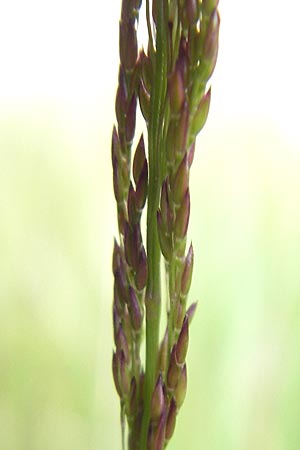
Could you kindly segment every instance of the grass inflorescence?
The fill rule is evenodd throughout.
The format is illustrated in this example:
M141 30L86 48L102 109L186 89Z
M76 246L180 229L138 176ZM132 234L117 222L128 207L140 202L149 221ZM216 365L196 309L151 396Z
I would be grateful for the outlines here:
M173 435L177 414L184 401L187 385L186 357L189 339L189 327L196 308L195 302L187 308L187 298L191 283L194 257L192 244L187 248L187 234L190 212L189 176L194 154L196 137L206 123L212 91L206 85L215 67L218 49L219 17L217 0L160 0L146 3L149 43L147 51L138 49L137 28L141 0L122 0L119 34L120 61L116 105L117 124L113 129L112 146L113 185L117 205L119 238L115 241L113 255L114 290L113 317L115 347L112 363L115 386L120 398L123 447L129 450L163 450ZM147 141L142 135L134 149L135 128L137 103L147 124ZM161 308L163 300L167 308L167 321L164 335L160 342L159 335ZM168 296L162 300L160 258L164 258ZM142 237L141 218L147 204L147 228L145 244ZM144 326L146 330L146 360L144 365L140 354Z

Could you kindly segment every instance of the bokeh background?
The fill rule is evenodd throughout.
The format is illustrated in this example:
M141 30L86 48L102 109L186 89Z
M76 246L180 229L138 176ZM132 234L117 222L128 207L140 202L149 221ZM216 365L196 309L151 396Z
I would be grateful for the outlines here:
M10 0L0 6L0 450L120 450L119 407L111 376L112 333L111 318L112 285L111 254L116 221L111 177L110 145L118 62L118 21L120 2L52 0ZM190 232L195 251L195 267L190 299L199 301L198 312L193 322L188 360L189 383L186 401L181 411L170 450L299 450L300 446L300 146L299 117L300 92L299 45L299 2L223 0L220 7L222 17L219 60L213 80L213 95L209 120L199 138L191 179L192 209Z

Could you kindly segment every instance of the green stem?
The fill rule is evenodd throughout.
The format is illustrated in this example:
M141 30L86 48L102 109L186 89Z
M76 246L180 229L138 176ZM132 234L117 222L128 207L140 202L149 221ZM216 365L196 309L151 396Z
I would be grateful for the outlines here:
M161 121L166 92L167 79L166 32L164 13L164 2L159 0L158 4L155 63L155 70L151 94L150 112L148 138L149 156L149 176L147 222L147 249L148 275L145 305L146 303L146 361L143 417L141 433L141 450L147 450L147 439L150 416L150 410L151 398L155 382L159 342L159 329L161 306L161 287L160 260L161 254L157 230L157 216L162 178L161 170L162 136L162 125Z

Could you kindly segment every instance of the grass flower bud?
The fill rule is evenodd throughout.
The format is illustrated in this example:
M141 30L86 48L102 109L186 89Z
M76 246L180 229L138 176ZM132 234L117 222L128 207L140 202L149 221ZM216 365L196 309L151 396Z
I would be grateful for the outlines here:
M129 349L132 347L133 343L132 329L130 315L129 316L128 305L126 304L125 303L124 308L122 320L122 324L124 332ZM131 356L131 354L129 354L129 363Z
M136 235L135 230L138 225L135 225L131 226L127 221L125 225L124 236L124 242L125 254L126 260L129 266L133 268L136 268L138 264L138 255L139 249L138 244L135 239Z
M143 168L137 184L136 186L135 201L137 209L141 211L143 208L145 204L147 198L148 186L148 167L147 160L145 159Z
M119 71L119 78L117 91L115 105L115 110L119 129L124 130L125 122L125 113L127 109L127 105L128 97L126 81L125 76L124 70L121 65Z
M120 354L119 352L115 352L113 353L112 364L112 370L114 382L118 394L122 399L122 392L120 384L119 374L120 370Z
M130 360L130 356L128 343L122 326L121 323L117 332L116 341L116 345L117 351L121 352L122 351L124 355L126 363L127 364L128 364Z
M196 137L199 132L201 131L204 126L206 122L209 110L210 103L211 97L211 89L209 89L207 93L203 96L200 102L191 124L190 129L190 134L195 137Z
M121 321L119 313L116 305L114 300L113 307L113 324L114 338L114 342L116 342L117 338L117 330L118 330L121 323Z
M183 320L185 316L185 309L181 303L179 301L175 307L173 319L173 324L174 330L178 332L181 330L183 322Z
M146 161L145 148L144 139L142 134L141 136L136 149L133 161L133 177L136 185L137 185L144 167L145 161Z
M147 259L144 247L142 246L140 251L139 254L139 259L138 266L136 271L135 280L136 287L140 292L146 286L147 278Z
M120 59L121 63L127 71L132 71L136 63L138 51L137 44L137 38L136 33L135 26L133 21L121 21L119 31L119 41Z
M128 194L127 207L129 220L130 224L135 224L139 221L140 215L138 211L136 206L135 191L131 182L130 183Z
M130 285L129 287L129 312L131 320L132 328L136 331L140 330L142 323L143 318L142 313L136 294L134 290Z
M176 214L175 226L174 231L175 237L179 240L181 240L186 236L188 227L190 212L190 196L189 189L187 189L180 207Z
M157 212L157 224L158 234L161 251L163 255L167 261L171 259L172 255L172 243L170 235L167 234L163 224L161 211L159 209Z
M171 227L173 220L172 214L169 201L168 186L168 181L166 178L163 183L161 192L160 207L162 221L164 229L169 231Z
M189 326L188 317L186 316L183 322L183 323L178 339L176 347L176 360L178 364L183 364L185 360L187 352L189 339Z
M126 126L125 130L126 134L126 139L127 143L131 143L133 139L135 131L136 121L136 97L137 96L133 95L129 104L126 116Z
M121 351L120 354L120 368L119 372L120 376L119 380L120 382L120 387L122 392L122 396L123 396L127 397L130 391L130 382L131 384L130 376L126 359L125 355L123 351Z
M122 200L123 189L122 180L120 176L118 162L116 158L114 158L112 162L113 170L113 185L115 198L117 203L120 203Z
M162 450L164 449L165 437L166 423L167 415L166 406L163 411L159 422L158 427L156 431L155 444L155 450Z
M119 245L116 240L115 238L114 240L113 256L112 261L112 270L114 275L118 268L120 268L121 253L121 249Z
M114 298L113 305L116 309L117 313L121 316L123 312L124 306L124 299L121 299L119 293L118 288L116 282L114 282Z
M194 256L193 247L191 243L187 255L185 259L184 267L181 280L181 294L186 297L188 293L190 288L192 277L193 268Z
M156 450L155 447L155 433L156 429L152 423L150 423L148 434L147 443L147 450Z
M167 417L166 426L165 440L170 440L174 432L175 427L176 423L177 409L176 401L175 401L174 397L172 397Z
M181 370L181 369L177 362L176 357L176 344L175 344L172 349L171 354L168 371L167 376L167 386L170 391L174 390L177 385L177 384Z
M168 126L168 128L166 140L166 157L168 162L170 166L173 166L175 158L176 158L176 152L178 145L179 140L178 137L179 134L178 129L178 120L171 120Z
M135 414L137 407L137 399L138 401L137 394L137 387L136 378L134 377L132 377L130 386L130 390L129 399L130 397L129 406L129 415L131 416Z
M203 54L204 66L203 71L204 71L202 76L207 80L209 79L215 67L218 51L218 44L220 21L220 17L217 9L214 9L210 17L205 39L204 44Z
M185 90L181 71L175 68L174 72L170 76L168 82L168 88L170 108L172 114L176 116L180 111L182 107L183 103L185 99Z
M189 168L187 159L187 155L185 154L172 182L171 190L173 194L173 199L176 205L181 205L186 192L188 188L189 180Z
M123 269L121 266L116 272L115 275L115 287L117 291L115 294L119 296L119 300L122 304L123 303L127 302L127 284Z
M187 371L186 364L184 364L184 365L181 372L174 394L176 400L177 408L179 409L182 405L184 401L186 395L187 385Z
M111 151L112 161L116 158L117 160L119 153L120 155L120 144L117 132L115 125L113 128L112 137Z
M184 85L186 85L187 76L189 63L188 59L186 39L182 37L180 41L179 51L178 58L176 64L177 69L179 69L182 75L182 80L183 78Z
M163 383L162 376L161 373L158 377L152 396L151 403L151 418L155 423L159 419L164 409L165 405L165 399L164 388Z
M186 313L187 317L188 315L189 324L191 324L193 318L197 307L197 303L195 302L191 304Z

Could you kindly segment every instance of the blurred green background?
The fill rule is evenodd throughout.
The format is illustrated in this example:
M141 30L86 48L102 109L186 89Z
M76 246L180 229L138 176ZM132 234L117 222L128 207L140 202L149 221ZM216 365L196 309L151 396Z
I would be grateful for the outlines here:
M100 24L101 8L98 1L76 2L70 13L68 1L63 0L58 17L55 9L59 4L38 6L31 0L24 10L25 20L13 21L15 8L22 4L14 0L2 14L0 30L8 45L0 47L0 56L5 63L0 78L0 270L0 450L120 450L119 407L111 376L112 335L111 312L112 293L111 254L116 222L110 159L110 135L113 121L117 65L118 2L108 11L105 23ZM195 249L195 267L190 299L200 301L192 327L188 361L189 383L187 397L178 419L175 436L169 446L170 450L300 450L300 225L300 143L298 121L299 88L296 82L299 71L292 57L297 44L295 30L290 21L278 37L276 30L282 23L279 13L266 23L271 3L267 1L258 14L244 2L229 1L221 7L222 27L219 64L213 82L212 108L207 125L199 138L191 179L192 208L189 234ZM278 53L290 60L289 84L279 90L286 73L286 66L278 63ZM248 20L242 21L237 12L243 7ZM53 22L60 33L51 41ZM64 38L65 26L70 33Z

